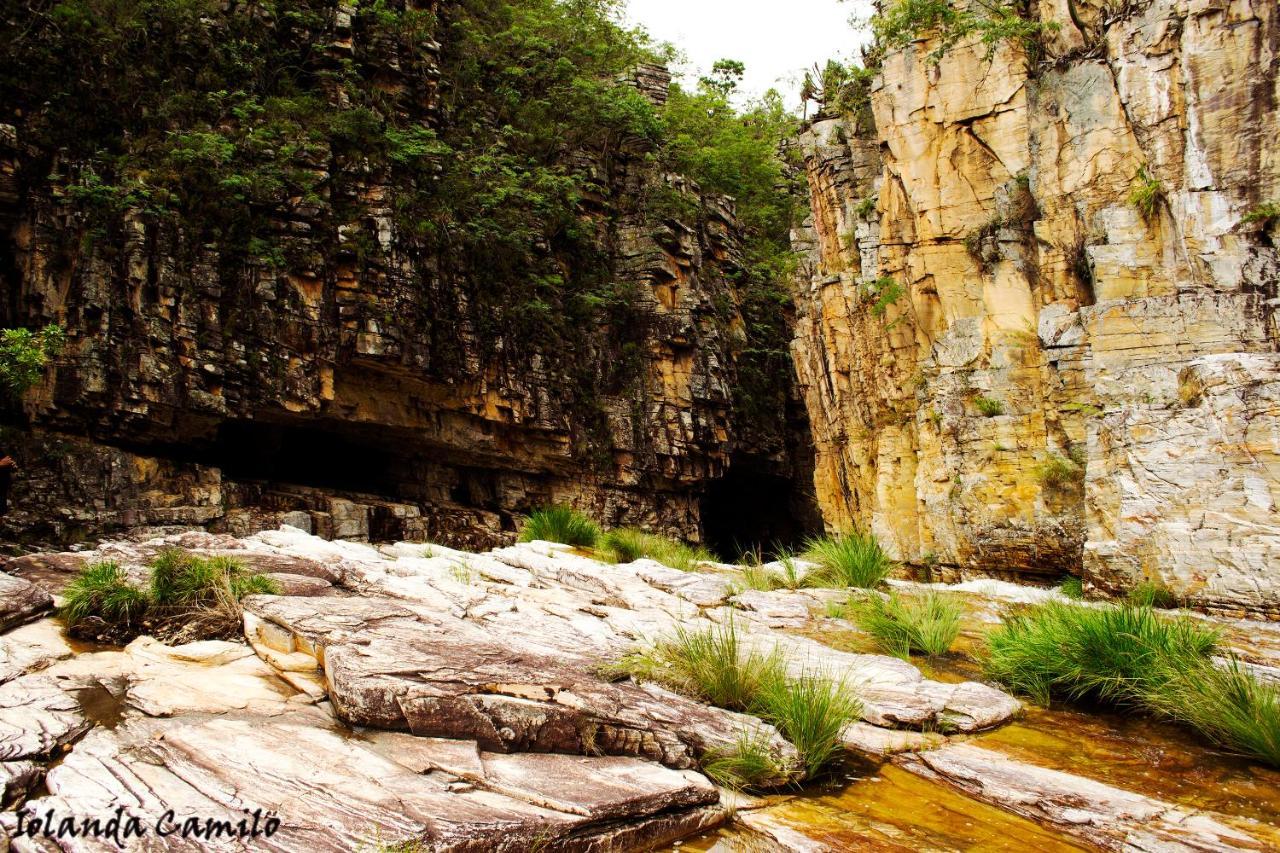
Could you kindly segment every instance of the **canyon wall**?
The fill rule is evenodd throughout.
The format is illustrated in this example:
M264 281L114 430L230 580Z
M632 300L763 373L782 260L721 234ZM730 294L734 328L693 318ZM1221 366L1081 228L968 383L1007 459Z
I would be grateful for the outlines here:
M642 143L631 141L590 166L599 180L581 209L615 285L610 297L574 303L577 317L545 317L565 307L531 299L527 309L495 314L483 303L485 286L500 275L498 264L425 251L396 213L421 189L370 163L320 146L300 151L296 166L323 175L319 197L290 199L249 247L207 241L184 219L138 207L104 223L55 181L85 166L27 142L22 123L0 127L1 326L64 324L70 337L45 383L26 396L22 428L7 429L3 444L21 463L9 514L0 520L0 540L68 541L135 526L200 525L241 534L285 520L330 536L431 539L459 546L490 547L512 539L519 514L548 503L573 503L606 524L639 524L680 538L700 539L707 489L739 461L762 482L789 481L807 432L801 421L744 424L734 411L735 366L746 339L732 280L739 268L739 233L732 200L708 195L655 163ZM319 28L306 34L332 64L345 63L403 119L438 127L441 95L452 84L432 61L412 63L361 24L353 9L336 3L322 9ZM633 82L653 102L665 100L670 77L663 68L644 66ZM681 201L679 216L645 203L660 191ZM329 92L335 111L353 93ZM447 21L450 3L431 10Z
M885 55L869 97L875 127L854 115L818 114L802 138L814 214L794 238L805 259L797 287L798 320L792 349L817 448L816 488L829 528L870 528L899 558L945 578L980 573L1053 579L1075 573L1097 592L1118 594L1146 578L1205 608L1280 615L1280 360L1275 312L1280 266L1275 200L1280 199L1280 9L1262 0L1144 0L1118 5L1046 0L1031 3L1031 16L1046 24L1042 58L1031 58L1018 42L999 42L991 55L975 35L936 55L940 40L927 37Z

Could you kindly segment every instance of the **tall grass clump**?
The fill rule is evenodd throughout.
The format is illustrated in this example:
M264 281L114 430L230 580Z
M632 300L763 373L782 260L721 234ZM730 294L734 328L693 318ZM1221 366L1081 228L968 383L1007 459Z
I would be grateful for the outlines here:
M527 542L538 540L556 542L573 546L587 548L594 547L601 536L599 527L587 516L569 507L557 505L533 510L520 533L520 541Z
M912 651L938 657L948 652L960 632L963 609L959 602L934 591L918 597L901 597L892 592L887 599L872 594L854 608L854 616L859 627L871 634L883 650L898 657L907 658Z
M73 634L105 640L125 641L145 631L167 640L205 639L238 635L242 613L238 601L247 594L279 594L280 586L266 576L249 572L239 561L225 557L204 557L168 548L150 561L150 581L146 587L131 585L122 569L113 561L87 565L63 592L64 602L60 612Z
M651 559L681 571L696 571L699 563L714 561L714 555L704 547L692 545L633 528L608 530L599 540L599 548L605 558L617 563L625 563L644 558Z
M816 776L843 752L842 735L847 727L861 717L862 705L858 698L842 684L817 675L806 675L796 679L782 678L767 680L750 710L775 725L797 749L803 759L808 777Z
M701 767L704 773L716 783L732 790L756 789L766 787L787 776L790 769L781 763L774 751L767 732L758 728L742 730L732 747L709 750L702 758Z
M608 675L626 675L663 684L683 694L715 706L755 715L770 722L795 746L803 759L806 777L818 776L840 752L843 729L861 716L862 706L856 696L842 685L814 674L791 678L778 649L765 652L747 647L732 621L697 631L678 628L674 638L623 658L619 664L608 668ZM778 780L791 774L789 769L779 769L778 760L758 734L745 736L735 749L710 754L703 769L723 784L757 787L762 779Z
M62 593L63 603L59 613L73 629L92 619L129 626L139 623L149 607L150 601L145 591L130 584L124 571L117 563L108 561L89 564L69 583Z
M1058 585L1057 590L1066 597L1075 600L1084 600L1084 595L1083 581L1080 577L1072 576L1066 576Z
M810 575L812 584L816 586L851 587L874 589L883 583L895 566L873 535L855 532L841 536L813 538L806 544L804 558L818 565L818 569Z
M798 590L812 585L810 575L802 570L794 555L784 553L779 555L776 569L759 562L748 562L740 566L738 572L738 584L745 589L762 591L787 590Z
M1261 683L1234 657L1221 666L1214 659L1220 635L1187 616L1167 617L1156 613L1151 606L1130 603L1094 609L1073 604L1050 603L1005 616L1003 625L990 634L984 666L989 677L1044 704L1055 698L1094 701L1118 707L1145 711L1191 726L1216 744L1280 767L1280 687Z
M1126 600L1132 605L1166 609L1175 608L1178 604L1178 598L1169 588L1158 582L1150 580L1144 580L1138 584L1127 593Z

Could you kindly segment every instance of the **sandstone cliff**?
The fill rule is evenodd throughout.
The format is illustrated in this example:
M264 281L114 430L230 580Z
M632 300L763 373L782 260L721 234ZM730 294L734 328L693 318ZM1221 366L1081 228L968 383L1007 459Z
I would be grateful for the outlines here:
M1280 422L1277 418L1277 220L1264 205L1280 198L1279 15L1275 3L1144 0L1123 5L1045 1L1031 3L1031 17L1048 24L1042 60L1005 41L989 58L975 36L934 57L936 36L887 54L869 93L875 128L851 115L819 114L803 138L814 214L795 240L808 259L799 281L794 357L813 425L818 496L829 526L865 525L906 561L951 575L993 571L1052 578L1081 573L1089 587L1114 594L1150 578L1203 606L1280 614Z
M317 192L279 204L248 242L210 238L190 219L137 205L104 220L83 201L94 186L88 165L38 144L40 116L18 115L0 137L1 326L64 323L70 342L45 384L28 397L25 414L34 431L11 430L4 442L23 462L12 513L0 523L5 538L66 541L126 526L196 524L240 533L288 520L326 535L353 538L426 537L472 547L497 545L512 536L516 514L553 501L576 504L606 523L643 524L672 535L700 539L704 496L735 460L766 478L788 478L803 456L783 410L748 425L735 411L736 362L748 342L733 282L740 264L740 234L731 199L712 196L655 163L642 141L622 140L616 150L571 152L596 179L580 213L599 256L592 261L613 289L557 298L553 283L580 272L551 245L539 245L538 276L506 271L496 249L488 256L424 243L403 211L424 195L421 179L324 142L301 149L287 168L319 175ZM419 4L440 41L418 40L412 53L375 27L377 12L324 3L308 30L287 36L320 46L316 66L349 75L325 95L334 115L360 97L380 99L380 114L413 128L438 128L463 110L441 106L458 86L440 57L462 4ZM653 102L665 100L670 75L647 65L635 73L635 85ZM664 195L679 202L672 214L651 201Z

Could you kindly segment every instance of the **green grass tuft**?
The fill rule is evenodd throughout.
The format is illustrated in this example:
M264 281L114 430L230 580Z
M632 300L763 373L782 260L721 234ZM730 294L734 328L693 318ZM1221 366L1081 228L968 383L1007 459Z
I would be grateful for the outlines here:
M809 778L819 775L843 751L842 734L847 727L862 716L862 703L842 684L820 676L808 675L797 679L772 677L764 682L751 710L776 726L801 754Z
M1085 468L1073 459L1055 452L1049 452L1041 462L1035 467L1035 474L1038 481L1047 486L1055 488L1062 488L1082 483L1085 478Z
M598 525L581 512L565 506L553 506L534 510L530 515L520 534L520 541L525 542L538 540L562 543L573 546L588 548L595 546L601 535Z
M1084 595L1083 582L1081 578L1073 576L1068 576L1063 579L1057 588L1059 592L1065 596L1074 600L1084 600Z
M842 536L813 538L806 543L804 558L819 566L810 576L812 585L840 588L849 587L873 589L881 585L894 568L894 563L889 558L874 536L854 532Z
M625 563L644 558L648 558L682 571L696 571L700 562L716 560L714 556L704 547L691 545L633 528L624 528L607 531L600 539L599 548L605 558L617 563Z
M947 653L959 634L963 610L961 605L952 598L931 591L919 597L904 598L892 593L885 599L873 594L854 608L855 619L860 627L872 635L885 652L906 659L913 650L933 657Z
M1177 596L1167 587L1156 581L1144 580L1128 592L1126 597L1128 602L1134 605L1162 609L1170 609L1178 606Z
M132 624L141 620L150 603L145 591L130 584L123 569L114 562L90 563L70 582L62 593L63 603L59 613L72 628L88 619L99 618L107 622Z
M731 749L709 750L702 758L702 769L715 783L732 790L745 790L765 787L788 774L788 768L781 765L771 746L770 739L765 731L744 729Z
M1052 697L1097 701L1118 707L1144 710L1189 725L1216 744L1280 767L1280 687L1260 682L1234 657L1223 667L1214 661L1219 635L1188 616L1163 617L1148 606L1129 603L1108 607L1090 608L1072 604L1050 603L1004 617L1004 624L990 635L985 670L994 680L1046 704Z

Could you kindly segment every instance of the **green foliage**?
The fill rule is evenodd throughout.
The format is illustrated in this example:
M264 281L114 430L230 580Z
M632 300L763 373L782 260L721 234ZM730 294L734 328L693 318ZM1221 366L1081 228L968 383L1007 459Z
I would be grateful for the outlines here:
M1084 481L1085 473L1084 467L1073 459L1055 452L1048 452L1045 457L1035 468L1035 475L1039 482L1049 487L1060 488L1079 484Z
M91 618L129 625L139 622L149 606L149 601L145 592L129 583L124 571L117 563L107 561L89 564L69 583L62 593L63 601L59 613L72 628Z
M1098 608L1053 603L1005 616L1003 625L990 635L985 669L990 677L1045 704L1054 696L1075 700L1085 699L1122 707L1140 709L1186 724L1220 745L1280 767L1280 688L1259 682L1234 656L1221 666L1212 659L1218 648L1218 634L1190 617L1165 618L1156 614L1150 606L1131 604Z
M789 677L778 649L767 653L747 647L732 621L695 632L678 626L675 638L627 656L613 669L643 680L654 680L693 698L727 709L755 714L774 724L801 754L809 776L817 775L839 753L842 731L862 714L860 701L842 685L817 676ZM777 779L777 760L758 737L746 748L740 743L736 751L711 755L717 774L762 777L772 768ZM761 753L762 743L770 758L765 762Z
M1280 202L1269 200L1260 204L1245 214L1241 221L1246 224L1259 223L1267 225L1280 218Z
M537 509L532 512L521 531L520 541L527 542L538 540L562 543L578 547L589 548L595 546L601 535L598 525L584 514L566 506L551 506L545 508Z
M845 65L835 60L829 60L821 69L816 64L811 71L806 72L801 90L801 96L804 101L814 100L820 103L824 112L853 118L855 133L866 133L874 129L874 117L872 113L870 99L870 88L875 75L875 70L854 65Z
M1069 598L1075 600L1084 600L1084 595L1083 582L1081 578L1074 576L1067 576L1062 580L1057 588L1060 593Z
M873 589L882 584L894 568L894 564L889 558L873 535L854 532L845 535L817 537L808 541L805 546L804 559L816 563L819 567L810 575L812 584L837 588L852 587Z
M701 765L706 775L718 784L731 790L756 789L769 786L788 774L788 768L784 767L773 749L767 732L762 729L750 730L744 729L731 748L709 750L703 757Z
M859 286L859 294L864 301L871 301L871 312L878 317L884 317L890 305L895 305L905 293L904 289L893 277L883 276L872 281L864 281Z
M714 561L714 556L705 548L670 539L633 528L608 530L600 539L599 547L605 558L618 563L632 562L642 558L648 558L682 571L696 571L700 562Z
M1143 165L1138 171L1134 178L1132 188L1128 199L1129 203L1139 211L1145 219L1149 219L1156 213L1165 196L1163 188L1159 181Z
M984 668L991 678L1044 704L1056 695L1073 701L1086 699L1124 706L1138 706L1165 688L1165 672L1154 664L1164 661L1192 667L1207 662L1217 648L1218 634L1188 617L1164 620L1149 607L1129 604L1099 608L1052 602L1005 616L1001 627L989 634Z
M1128 592L1126 598L1128 602L1136 606L1166 609L1177 607L1178 603L1177 596L1166 586L1156 581L1150 580L1143 580Z
M842 734L847 727L861 717L862 705L859 699L843 685L819 676L806 675L795 679L775 678L766 680L752 707L753 711L776 727L798 750L804 762L807 776L811 778L821 773L843 751Z
M883 650L898 657L907 658L912 651L932 656L939 656L947 653L959 634L963 609L954 599L935 592L929 592L921 596L905 598L893 592L886 598L871 594L854 608L855 619L860 628L872 635Z
M14 396L19 396L39 382L50 359L63 348L65 340L65 333L62 327L57 325L49 325L37 332L26 329L0 329L0 389Z
M794 555L787 553L780 553L777 559L781 570L774 570L758 561L746 563L739 568L739 581L742 588L761 591L771 591L780 589L793 590L809 587L810 581L808 573L802 571Z
M123 570L113 562L95 563L85 567L64 591L64 603L60 612L73 631L92 617L107 623L99 634L114 639L130 636L146 625L157 627L162 634L178 634L192 627L198 635L223 635L238 627L240 615L238 602L243 596L253 594L280 594L279 584L263 575L250 573L236 560L225 557L202 557L173 548L163 550L150 562L151 578L147 588L130 585Z
M1032 60L1039 59L1043 35L1058 29L1057 22L1045 23L1025 18L1015 3L998 0L979 0L959 8L950 0L896 0L871 19L877 49L884 51L904 48L918 39L936 35L940 42L929 57L935 63L960 42L974 34L985 48L985 59L990 60L999 46L1005 43L1020 46Z
M876 212L879 200L877 196L868 196L860 201L855 210L856 215L864 219L869 218L872 214Z
M975 406L982 415L986 417L995 417L1005 414L1005 405L999 400L983 396L979 396L974 399Z

